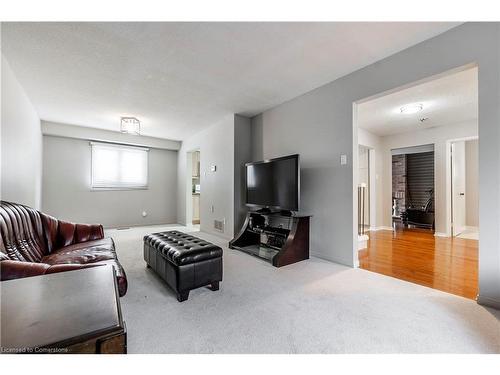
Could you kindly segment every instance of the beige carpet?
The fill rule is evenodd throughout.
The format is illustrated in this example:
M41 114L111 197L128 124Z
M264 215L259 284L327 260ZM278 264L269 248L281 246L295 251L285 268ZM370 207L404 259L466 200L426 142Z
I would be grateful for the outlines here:
M196 235L224 247L224 279L218 292L202 288L192 291L187 302L178 303L174 294L150 269L146 269L142 256L142 238L144 234L164 230L168 227L142 227L122 231L110 230L106 233L115 239L119 257L129 277L129 292L120 300L128 331L128 348L130 353L487 353L500 353L500 312L482 307L470 300L363 270L350 268L316 258L278 269L256 258L227 248L227 241L202 233ZM189 230L178 226L172 226L167 229Z

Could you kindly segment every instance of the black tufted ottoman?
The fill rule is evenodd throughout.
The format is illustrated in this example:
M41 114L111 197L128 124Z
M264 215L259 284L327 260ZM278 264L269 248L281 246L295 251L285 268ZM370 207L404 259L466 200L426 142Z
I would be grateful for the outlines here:
M210 285L211 289L215 291L219 289L219 283L222 279L222 248L193 236L177 231L168 231L148 235L144 237L144 260L170 287L176 291L178 302L187 301L190 290L200 287Z

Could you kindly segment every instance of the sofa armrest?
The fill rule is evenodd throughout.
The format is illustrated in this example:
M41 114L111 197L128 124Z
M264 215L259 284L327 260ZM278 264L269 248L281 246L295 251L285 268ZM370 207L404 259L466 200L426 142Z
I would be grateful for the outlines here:
M0 262L0 277L1 281L9 280L28 277L41 275L45 274L46 270L50 268L50 265L43 263L26 262L22 261L9 260L5 260Z
M59 220L51 216L41 213L40 213L45 231L49 253L60 248L71 245L76 243L80 243L104 238L104 233L103 226L99 224L80 224Z
M46 271L45 274L50 274L54 273L70 271L75 270L90 268L99 266L103 266L105 264L86 263L88 264L58 264L50 266Z
M0 277L1 281L9 280L55 273L89 268L104 265L102 264L61 264L51 265L44 263L27 262L23 261L6 260L0 262Z

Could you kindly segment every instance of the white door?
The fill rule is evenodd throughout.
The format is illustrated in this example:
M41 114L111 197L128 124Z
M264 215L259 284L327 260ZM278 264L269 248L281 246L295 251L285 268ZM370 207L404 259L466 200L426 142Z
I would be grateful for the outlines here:
M466 184L465 167L465 141L461 141L457 142L453 142L451 146L452 186L452 235L457 236L465 230L466 207L465 192Z

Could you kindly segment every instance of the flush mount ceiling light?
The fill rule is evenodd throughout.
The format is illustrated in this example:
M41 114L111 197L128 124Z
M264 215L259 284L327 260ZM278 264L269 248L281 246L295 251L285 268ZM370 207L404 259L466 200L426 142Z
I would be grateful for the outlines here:
M409 104L404 106L400 108L400 112L403 114L413 114L423 110L423 104L419 103L415 103L417 104Z
M124 133L140 135L140 122L137 118L133 117L121 117L121 132Z

